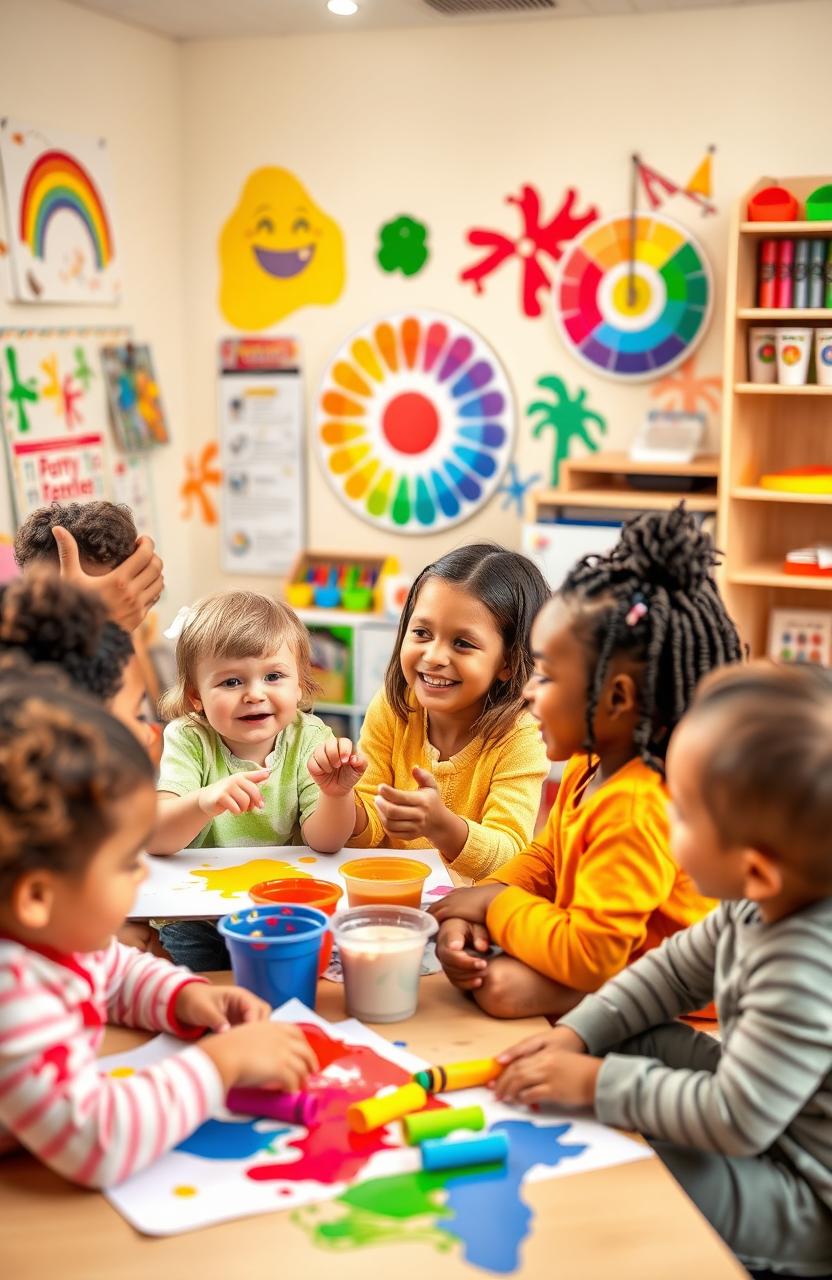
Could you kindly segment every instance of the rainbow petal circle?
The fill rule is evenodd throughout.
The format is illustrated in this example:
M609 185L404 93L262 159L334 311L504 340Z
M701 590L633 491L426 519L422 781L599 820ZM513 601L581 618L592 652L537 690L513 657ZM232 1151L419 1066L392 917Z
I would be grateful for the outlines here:
M494 351L479 335L453 316L424 310L394 313L372 321L348 337L329 362L318 397L314 435L324 474L342 502L361 518L396 533L413 535L448 528L470 517L494 495L512 452L515 428L514 402L507 376Z
M593 223L567 247L552 294L554 321L567 348L595 373L614 379L635 383L664 375L686 359L705 334L713 303L713 286L710 267L702 247L686 229L666 217L639 213L633 221L628 213Z

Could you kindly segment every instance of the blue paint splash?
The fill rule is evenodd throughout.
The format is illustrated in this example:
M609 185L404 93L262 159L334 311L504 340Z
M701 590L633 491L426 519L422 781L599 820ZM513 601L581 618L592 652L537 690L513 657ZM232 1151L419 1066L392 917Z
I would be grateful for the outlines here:
M207 1121L176 1146L174 1150L212 1160L238 1160L247 1158L270 1146L279 1135L290 1132L290 1126L265 1129L255 1127L263 1122L256 1119L241 1121L227 1121L212 1119Z

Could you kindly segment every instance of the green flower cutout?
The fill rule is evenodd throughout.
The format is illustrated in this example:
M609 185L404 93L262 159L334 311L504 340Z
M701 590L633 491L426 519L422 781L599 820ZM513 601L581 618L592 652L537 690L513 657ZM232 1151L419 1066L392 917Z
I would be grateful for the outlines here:
M409 216L401 216L381 226L379 233L379 246L376 256L380 267L386 272L391 273L398 270L407 276L414 276L420 272L428 260L429 252L426 241L427 237L427 227Z

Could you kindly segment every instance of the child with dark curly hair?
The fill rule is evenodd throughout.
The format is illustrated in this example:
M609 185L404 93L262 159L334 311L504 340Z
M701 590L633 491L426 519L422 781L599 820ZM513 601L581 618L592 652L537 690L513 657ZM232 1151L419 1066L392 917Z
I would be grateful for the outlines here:
M31 676L0 680L0 1143L18 1141L61 1175L87 1186L109 1186L130 1176L187 1137L221 1105L230 1086L251 1084L297 1091L318 1064L300 1029L269 1021L268 1005L241 987L215 987L157 957L121 945L114 937L147 873L141 852L156 818L153 768L147 754L123 725L93 701L34 667ZM216 1033L122 1079L98 1071L97 1055L106 1022L165 1031L190 1041L207 1030Z
M556 801L544 831L528 847L473 888L455 890L430 910L442 921L436 951L450 980L494 1016L513 1017L561 1013L667 936L701 919L713 906L671 856L664 760L671 732L687 708L699 679L714 667L741 658L740 642L711 575L716 559L712 543L681 506L669 512L644 514L624 525L619 542L607 556L588 556L571 571L558 593L539 613L531 630L535 671L524 690L531 710L538 719L550 761L568 760ZM504 953L487 957L493 943Z

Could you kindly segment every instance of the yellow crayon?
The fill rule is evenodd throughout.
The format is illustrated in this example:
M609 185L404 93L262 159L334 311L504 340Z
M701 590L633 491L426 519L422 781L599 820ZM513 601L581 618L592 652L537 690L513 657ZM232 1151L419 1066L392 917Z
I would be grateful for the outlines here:
M485 1084L499 1076L503 1068L494 1058L455 1063L444 1066L432 1067L414 1074L414 1081L431 1093L442 1092L473 1087Z
M427 1096L424 1088L418 1082L411 1082L399 1088L395 1092L378 1097L373 1097L350 1105L347 1110L347 1119L350 1129L357 1133L367 1133L403 1116L419 1110L427 1104Z

